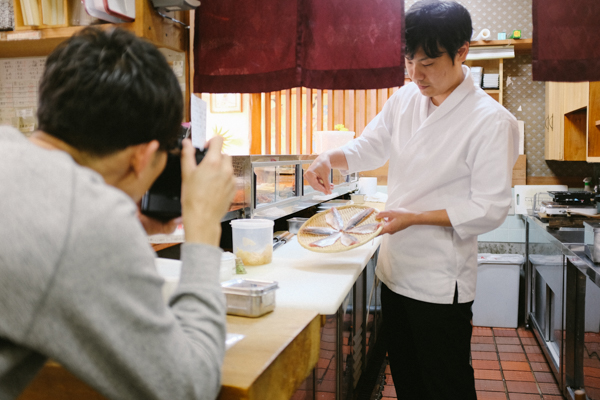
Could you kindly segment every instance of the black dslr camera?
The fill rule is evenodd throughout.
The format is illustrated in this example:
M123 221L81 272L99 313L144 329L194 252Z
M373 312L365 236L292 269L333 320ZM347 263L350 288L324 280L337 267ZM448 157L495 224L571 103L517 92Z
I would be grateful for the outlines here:
M189 136L189 128L182 127L182 131L178 139L176 148L168 152L167 162L165 168L148 191L142 198L141 203L141 212L145 215L161 221L167 221L181 216L181 189L182 185L181 168L181 158L182 141ZM200 149L196 148L196 161L198 165L205 156L207 149Z

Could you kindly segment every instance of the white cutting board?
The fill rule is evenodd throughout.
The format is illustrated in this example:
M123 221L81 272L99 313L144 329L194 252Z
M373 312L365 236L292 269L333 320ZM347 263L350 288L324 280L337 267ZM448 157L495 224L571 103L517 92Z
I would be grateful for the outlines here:
M528 214L528 210L533 209L533 205L534 195L541 192L556 191L568 191L568 185L514 185L514 196L515 214Z

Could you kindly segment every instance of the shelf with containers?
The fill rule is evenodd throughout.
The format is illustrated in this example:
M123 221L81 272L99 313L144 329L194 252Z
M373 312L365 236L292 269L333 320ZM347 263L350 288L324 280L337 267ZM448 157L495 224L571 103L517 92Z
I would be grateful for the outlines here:
M159 48L173 69L181 86L184 99L185 111L184 120L189 120L190 66L190 30L183 25L160 15L153 7L150 0L136 0L135 7L135 21L125 23L103 23L92 25L104 29L109 29L117 27L130 31L136 35L149 41ZM61 43L87 26L69 26L70 8L66 8L66 18L67 23L59 26L49 26L45 25L33 26L23 25L20 8L16 0L15 5L15 31L0 32L0 62L21 59L25 60L34 57L46 57ZM190 16L188 11L179 11L164 14L189 25ZM0 75L0 87L3 79Z
M510 39L507 40L473 41L470 45L470 50L465 64L470 67L483 67L483 74L490 73L499 75L498 84L498 88L488 89L483 90L501 104L503 104L503 84L504 58L513 58L518 55L531 53L532 39Z

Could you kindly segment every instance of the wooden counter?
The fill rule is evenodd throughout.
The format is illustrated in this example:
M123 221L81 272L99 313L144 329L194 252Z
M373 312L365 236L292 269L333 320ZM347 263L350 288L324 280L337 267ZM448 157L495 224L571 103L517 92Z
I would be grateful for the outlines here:
M309 375L318 362L320 347L320 319L315 311L292 309L276 308L274 312L257 319L228 316L228 332L243 334L247 336L227 351L223 368L222 387L219 399L223 400L236 399L264 400L275 399L289 399L300 385Z
M315 311L295 310L276 307L275 311L259 318L250 318L227 316L227 332L246 335L245 337L226 352L223 368L222 387L219 399L246 399L251 400L288 399L308 376L317 363L319 355L320 339L320 319ZM55 362L49 361L19 398L19 400L99 400L104 398Z

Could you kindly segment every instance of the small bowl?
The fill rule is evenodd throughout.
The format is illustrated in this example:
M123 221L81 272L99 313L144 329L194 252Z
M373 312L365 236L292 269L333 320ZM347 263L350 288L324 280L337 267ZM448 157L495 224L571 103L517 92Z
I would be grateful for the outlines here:
M363 194L351 194L350 197L354 204L361 204L365 203L365 195Z

